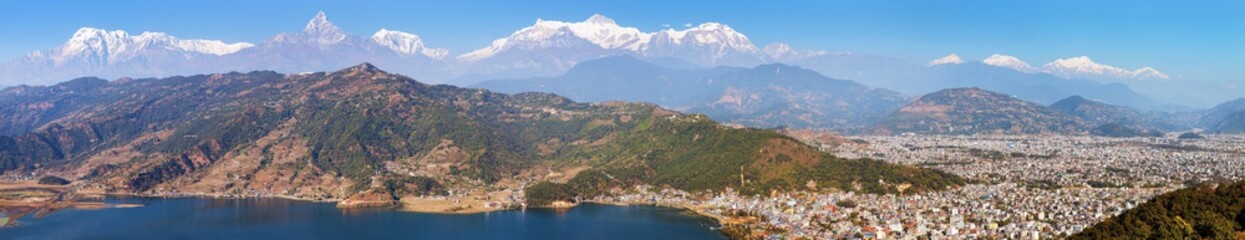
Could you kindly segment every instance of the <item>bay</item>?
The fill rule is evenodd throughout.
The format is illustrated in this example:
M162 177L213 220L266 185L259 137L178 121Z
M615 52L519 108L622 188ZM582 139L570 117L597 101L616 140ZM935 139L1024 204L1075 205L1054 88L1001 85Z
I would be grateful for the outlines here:
M39 218L27 217L20 219L18 226L0 229L0 239L322 239L628 239L725 239L712 228L717 225L710 219L692 214L684 210L649 206L621 206L586 204L570 209L527 209L463 215L431 214L404 212L388 209L338 209L332 204L280 199L144 198L110 198L105 201L112 204L135 203L145 206L134 208L114 208L91 210L62 210Z

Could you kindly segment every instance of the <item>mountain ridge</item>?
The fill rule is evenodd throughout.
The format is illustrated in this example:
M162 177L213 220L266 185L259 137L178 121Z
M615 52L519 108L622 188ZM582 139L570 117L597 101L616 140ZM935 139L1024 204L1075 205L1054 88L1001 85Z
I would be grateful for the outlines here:
M1070 134L1079 134L1088 129L1087 124L1080 119L1041 105L1017 99L1010 96L973 87L947 89L925 95L894 112L874 125L874 133L889 134L911 133L965 135L978 134L1043 134L1047 133Z
M645 103L579 103L554 94L526 93L511 95L445 85L428 85L366 63L332 72L281 74L271 71L118 80L82 79L48 87L13 87L0 92L0 117L21 124L5 128L14 135L0 137L0 172L34 172L64 176L97 191L141 194L192 193L227 194L250 193L337 201L364 194L431 191L427 189L396 190L382 187L379 179L412 176L440 184L483 184L521 176L543 179L549 169L588 168L576 179L590 179L600 173L616 177L609 182L572 180L578 194L592 194L626 184L653 184L688 190L719 190L726 187L753 192L802 189L808 181L818 181L822 187L869 192L895 192L897 188L879 182L912 183L912 191L927 191L962 184L962 179L941 172L865 159L841 159L771 130L726 127L698 114L683 114ZM749 183L736 181L744 174Z
M810 70L783 64L766 64L751 68L720 67L709 69L675 69L665 68L634 57L623 55L580 63L560 77L486 81L474 86L510 93L537 91L557 93L581 101L601 101L618 100L650 102L680 110L705 113L715 120L763 128L785 126L803 128L851 130L865 124L908 101L907 97L892 91L865 86L849 80L833 79Z

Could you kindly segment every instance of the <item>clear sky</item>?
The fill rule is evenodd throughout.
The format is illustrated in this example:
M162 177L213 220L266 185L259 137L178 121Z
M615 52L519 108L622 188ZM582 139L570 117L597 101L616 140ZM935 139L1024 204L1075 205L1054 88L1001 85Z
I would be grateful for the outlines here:
M686 23L722 22L749 36L758 47L773 42L785 42L799 49L818 49L878 54L921 63L954 52L967 59L980 59L996 52L1015 56L1037 66L1058 58L1086 55L1101 63L1132 69L1148 65L1179 79L1245 82L1245 1L810 1L727 1L717 2L669 1L486 1L464 0L419 2L405 1L78 1L45 0L39 1L6 1L0 4L0 33L5 33L0 48L0 61L7 61L31 51L53 48L68 39L77 28L87 26L138 33L144 31L165 32L185 39L196 38L259 43L280 32L297 32L317 11L324 10L331 21L348 31L366 37L382 27L419 34L430 47L447 48L455 55L486 46L490 41L532 24L536 18L578 22L597 12L615 19L619 24L653 32L668 24L677 28Z

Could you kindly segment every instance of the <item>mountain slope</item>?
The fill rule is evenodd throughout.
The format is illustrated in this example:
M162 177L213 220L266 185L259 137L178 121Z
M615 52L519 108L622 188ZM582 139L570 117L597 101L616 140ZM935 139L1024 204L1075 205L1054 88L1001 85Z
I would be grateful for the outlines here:
M1239 98L1218 104L1202 113L1202 116L1198 122L1198 126L1209 129L1213 128L1223 121L1227 116L1240 111L1245 111L1245 98Z
M1089 127L1085 122L1077 118L1040 105L1024 101L1002 94L983 90L979 88L958 88L944 90L928 94L905 106L878 122L874 127L876 132L894 134L909 132L937 134L975 134L982 133L1027 134L1050 133L1074 134L1083 132Z
M482 82L476 86L504 92L525 92L534 91L555 93L581 101L604 101L615 100L652 102L667 107L708 114L712 119L755 127L787 126L801 128L818 128L842 130L855 130L907 102L907 98L890 90L871 88L851 81L828 78L812 71L780 64L764 65L749 69L722 67L711 69L667 69L627 55L583 62L560 77L511 80L499 80Z
M21 122L8 129L17 135L0 137L0 173L9 174L41 173L68 177L100 191L130 193L252 193L340 200L367 189L385 189L379 179L410 175L441 181L479 180L482 184L516 178L540 179L548 168L588 168L587 174L608 173L615 182L592 185L604 188L610 184L645 183L691 190L733 188L758 192L774 189L797 189L811 179L841 189L880 192L893 192L895 187L878 182L912 183L917 191L937 189L961 183L959 178L939 172L869 160L839 159L770 130L727 128L698 115L685 115L648 104L620 103L587 104L548 94L531 93L512 95L441 85L428 85L363 64L335 72L282 75L268 71L104 82L89 79L43 88L9 88L0 95L0 102L39 101L46 107L9 109L7 117ZM737 182L742 172L750 183ZM35 113L43 118L22 118Z
M1232 133L1234 134L1245 133L1245 111L1239 111L1228 115L1225 117L1217 124L1212 128L1214 132L1223 133Z
M1162 120L1156 117L1141 113L1127 107L1111 105L1097 101L1086 99L1080 96L1072 96L1051 105L1050 108L1079 118L1092 125L1097 126L1112 123L1139 130L1155 130L1172 131L1183 129L1173 124Z
M1238 181L1214 186L1200 185L1160 195L1142 204L1087 228L1083 231L1069 237L1069 239L1229 239L1238 238L1245 229L1245 182Z

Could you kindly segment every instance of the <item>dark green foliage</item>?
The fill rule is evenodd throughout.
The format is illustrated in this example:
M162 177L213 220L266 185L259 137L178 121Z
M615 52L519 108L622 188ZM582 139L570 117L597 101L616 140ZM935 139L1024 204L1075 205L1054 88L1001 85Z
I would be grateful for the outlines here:
M999 161L1008 159L1008 155L1002 152L994 150L987 150L975 148L971 148L967 150L970 155L976 157L985 159Z
M541 182L528 187L525 190L525 194L528 204L534 206L546 206L555 201L573 201L574 197L572 193L568 192L568 188L564 184L560 184L547 182Z
M1187 132L1178 136L1178 139L1202 139L1205 138L1201 135L1197 133L1191 132Z
M1245 181L1238 182L1223 184L1216 187L1201 185L1161 195L1143 204L1088 228L1069 239L1232 239L1245 230L1245 215Z
M157 164L151 165L135 173L128 178L127 187L136 191L145 191L165 181L170 180L188 173L198 168L192 160L187 155L182 155L181 157L164 161Z
M1090 180L1086 182L1090 187L1097 188L1115 188L1120 187L1119 185L1108 182L1098 181L1094 180Z
M38 184L49 185L66 185L70 183L70 181L63 178L58 177L54 176L45 176L40 178L39 178L37 182Z
M1091 134L1096 136L1115 137L1154 137L1161 136L1162 132L1152 131L1145 131L1116 123L1107 123L1094 128L1090 130Z
M419 176L387 175L382 180L387 192L391 193L397 197L408 195L443 195L448 193L445 187L435 180L430 178Z
M964 183L962 178L942 172L864 159L841 159L819 151L790 138L769 130L727 128L716 124L701 116L678 116L673 121L668 117L637 113L631 122L615 122L614 143L587 150L574 148L563 151L564 155L583 156L593 163L609 163L600 165L600 169L581 172L567 183L555 186L564 187L563 193L586 198L594 197L613 187L625 188L638 183L672 187L689 191L720 190L729 187L751 194L767 193L771 190L804 190L807 182L814 179L820 187L826 187L875 193L897 193L897 184L910 183L909 193L942 189ZM757 165L764 151L802 151L812 154L798 159L786 154L778 155L767 164ZM793 143L795 150L776 148L774 143ZM741 167L750 183L741 186L739 178ZM801 160L814 163L811 167L800 166ZM533 198L529 192L529 201ZM542 202L550 199L538 199Z

